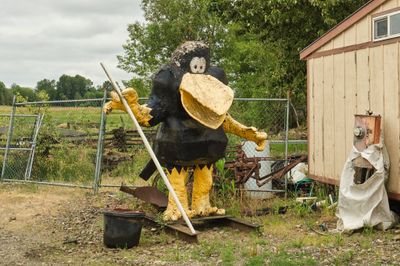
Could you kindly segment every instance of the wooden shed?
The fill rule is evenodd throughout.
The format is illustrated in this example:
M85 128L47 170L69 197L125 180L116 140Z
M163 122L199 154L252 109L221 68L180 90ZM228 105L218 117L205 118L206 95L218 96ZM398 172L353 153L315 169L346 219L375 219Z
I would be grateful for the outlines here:
M368 109L382 116L382 126L386 145L390 158L390 177L388 183L388 190L391 198L400 200L400 0L373 0L366 4L354 13L311 44L301 52L300 58L307 61L307 85L309 160L309 174L313 179L332 184L339 184L341 172L348 155L352 149L354 120L354 114L364 114Z

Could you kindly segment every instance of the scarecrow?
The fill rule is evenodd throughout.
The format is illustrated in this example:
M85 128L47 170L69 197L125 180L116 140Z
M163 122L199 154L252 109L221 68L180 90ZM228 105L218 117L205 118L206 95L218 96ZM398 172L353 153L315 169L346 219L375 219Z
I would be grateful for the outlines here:
M194 41L188 41L179 46L173 53L169 64L165 65L154 75L151 93L146 104L142 105L138 104L138 95L134 89L128 88L122 92L139 123L143 126L150 127L160 124L153 145L155 153L161 164L166 170L170 182L189 217L198 216L208 216L214 214L224 214L226 210L211 206L209 196L212 185L213 164L224 156L228 140L225 133L231 133L255 142L260 150L264 149L267 133L258 131L253 127L246 127L237 122L227 113L233 101L233 90L227 86L228 82L224 70L210 65L210 51L208 46L202 42ZM163 220L176 220L182 217L170 194L167 208L163 216ZM114 109L125 110L117 94L112 92L112 100L104 105L104 111L107 113ZM194 179L191 208L189 208L186 185L189 169L193 169ZM141 174L144 179L148 179L155 170L154 165L150 161Z

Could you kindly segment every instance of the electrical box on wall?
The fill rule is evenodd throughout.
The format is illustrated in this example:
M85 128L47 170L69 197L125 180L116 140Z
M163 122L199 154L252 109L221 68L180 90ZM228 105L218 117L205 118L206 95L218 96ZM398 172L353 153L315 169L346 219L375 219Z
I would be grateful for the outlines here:
M380 142L381 126L381 115L355 115L354 138L353 143L356 149L360 152L364 150L370 145L377 144Z
M361 152L368 148L368 146L379 143L381 134L381 115L369 115L355 115L354 137L353 142L355 148L360 152ZM359 157L353 160L353 166L355 171L354 180L354 184L362 184L373 175L376 170L367 160L362 157Z

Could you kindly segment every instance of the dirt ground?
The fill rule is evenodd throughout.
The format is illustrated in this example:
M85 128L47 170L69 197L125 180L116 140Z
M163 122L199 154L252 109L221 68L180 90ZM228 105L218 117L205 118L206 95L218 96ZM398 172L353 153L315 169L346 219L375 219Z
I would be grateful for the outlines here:
M286 214L271 214L254 218L244 218L263 225L261 234L244 233L230 228L212 228L199 234L199 244L188 244L155 228L144 228L139 246L131 249L108 249L103 246L103 230L102 209L120 207L140 208L138 203L129 196L121 193L116 190L102 191L96 196L89 190L51 187L41 187L33 185L0 184L0 265L7 265L396 265L400 265L399 229L394 229L384 232L376 231L370 228L350 235L333 234L325 230L335 228L334 216L326 212L304 213L300 208L290 208Z

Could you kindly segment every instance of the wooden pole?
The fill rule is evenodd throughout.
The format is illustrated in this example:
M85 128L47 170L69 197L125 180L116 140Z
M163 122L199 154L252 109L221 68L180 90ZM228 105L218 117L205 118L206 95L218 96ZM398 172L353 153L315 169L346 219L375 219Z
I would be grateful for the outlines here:
M99 63L105 72L108 78L112 84L114 89L117 93L121 100L127 112L131 118L139 134L142 139L145 146L157 168L159 173L160 174L175 202L184 220L192 233L197 234L193 227L184 209L167 177L163 170L161 165L158 160L151 146L143 132L137 120L129 106L126 100L123 96L121 91L109 74L105 67L103 63Z

